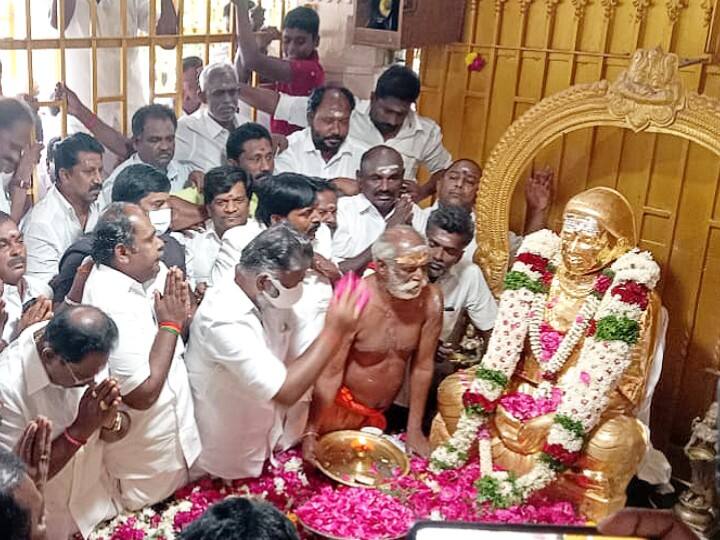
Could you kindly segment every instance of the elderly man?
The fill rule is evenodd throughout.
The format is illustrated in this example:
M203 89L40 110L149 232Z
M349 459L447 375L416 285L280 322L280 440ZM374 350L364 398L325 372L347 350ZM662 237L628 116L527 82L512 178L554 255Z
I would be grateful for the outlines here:
M49 457L49 480L45 489L48 534L50 539L64 540L77 531L85 537L102 521L113 516L117 511L111 496L110 483L103 465L102 445L100 441L113 441L122 436L124 424L123 416L118 410L120 394L117 382L109 378L96 385L95 378L106 366L109 354L117 340L118 332L113 320L95 307L82 306L67 309L58 314L49 322L42 322L28 328L5 354L9 355L0 365L0 448L11 451L23 437L27 425L41 414L51 422L52 453Z
M0 344L0 350L4 349L13 340L28 326L51 317L52 313L52 290L46 283L31 277L25 276L27 255L22 233L18 230L17 226L7 214L0 212L0 280L2 284L0 288L0 311L4 316L0 315L0 326L2 326ZM31 300L35 301L27 310L23 311L23 306Z
M200 96L203 106L194 113L179 119L176 135L176 159L203 172L225 163L226 159L225 148L230 132L234 129L250 119L248 110L242 115L237 112L239 92L237 76L234 68L231 64L216 63L205 66L200 76Z
M434 356L442 323L442 295L436 287L428 284L427 269L429 251L423 237L410 227L402 225L387 229L373 245L373 256L377 272L365 279L371 294L369 303L360 319L349 349L339 350L316 383L303 445L304 458L312 463L315 458L315 444L319 436L329 431L360 428L367 425L385 429L386 421L383 412L391 406L402 386L409 365L410 407L407 425L407 448L426 456L430 446L422 431L422 420L433 372Z
M355 98L349 90L343 87L324 86L315 89L308 100L308 127L288 137L288 148L279 155L276 161L276 171L281 172L295 172L309 176L327 179L342 178L353 178L359 166L359 157L364 150L348 139L350 117L355 105Z
M200 442L195 421L187 373L182 357L183 347L180 336L189 320L189 290L181 272L176 269L168 270L161 261L163 245L146 213L135 204L113 203L97 223L92 246L92 257L97 265L91 272L84 289L83 303L96 306L109 314L118 326L120 337L117 348L110 355L108 364L111 375L118 380L120 392L132 423L127 438L106 448L104 459L110 475L118 483L119 497L124 509L135 510L156 503L167 497L189 480L188 471L200 453Z
M339 198L337 205L337 218L338 226L333 237L332 256L339 264L341 270L361 272L372 261L371 246L387 227L402 224L412 224L419 232L424 232L424 222L420 208L413 204L408 194L400 196L404 175L402 156L395 150L386 146L376 146L363 154L357 176L361 193L355 196Z
M32 131L34 123L34 114L28 105L20 100L0 97L0 210L10 215L17 224L29 208L28 199L28 190L32 182L32 170L39 161L42 148L42 143L32 141Z
M99 207L97 200L101 193L102 185L102 156L104 149L93 137L83 133L77 133L64 140L55 147L55 159L56 184L30 212L22 223L22 227L28 252L27 274L47 282L57 273L60 259L67 248L84 233L92 230L97 222Z
M113 170L112 174L105 180L103 187L103 201L105 207L110 204L113 186L118 175L129 166L135 164L147 164L156 168L166 174L171 184L170 192L176 192L183 189L193 169L191 165L183 164L174 159L175 149L175 133L177 126L177 119L173 110L166 106L159 104L145 105L137 110L132 118L132 141L135 153Z
M280 444L284 431L298 429L289 425L286 410L300 399L313 384L331 357L339 351L347 353L362 307L358 302L365 290L346 291L330 306L322 333L294 363L286 365L288 343L293 325L289 309L302 295L302 280L312 261L313 251L309 239L287 224L279 223L264 231L243 250L234 281L227 281L209 290L194 317L186 359L196 403L196 411L204 447L199 462L201 468L213 475L228 479L259 476L265 461Z

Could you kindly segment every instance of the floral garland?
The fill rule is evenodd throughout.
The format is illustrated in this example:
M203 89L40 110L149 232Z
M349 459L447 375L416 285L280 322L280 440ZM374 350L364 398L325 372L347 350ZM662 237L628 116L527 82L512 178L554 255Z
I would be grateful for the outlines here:
M558 386L562 396L543 451L530 472L519 478L507 472L494 472L478 479L478 501L498 507L506 507L518 504L553 481L559 472L573 465L580 455L586 436L596 425L608 402L609 395L630 363L632 346L639 340L642 319L649 302L649 295L659 279L659 268L648 253L634 250L617 259L608 271L597 277L592 296L599 298L594 317L583 316L572 328L584 327L586 336L577 365L565 375ZM437 470L455 468L467 461L468 451L497 405L500 397L517 365L530 326L527 319L535 319L540 297L544 299L552 279L553 271L552 263L559 254L559 238L551 231L541 231L527 237L512 268L505 279L505 289L500 301L497 323L481 366L469 388L463 396L464 410L459 420L457 430L449 440L434 451L431 457L432 467ZM568 339L554 338L557 345L552 355L545 355L553 364L544 370L553 376L564 364L562 345ZM587 302L583 307L590 310L594 302ZM573 332L572 339L579 340Z

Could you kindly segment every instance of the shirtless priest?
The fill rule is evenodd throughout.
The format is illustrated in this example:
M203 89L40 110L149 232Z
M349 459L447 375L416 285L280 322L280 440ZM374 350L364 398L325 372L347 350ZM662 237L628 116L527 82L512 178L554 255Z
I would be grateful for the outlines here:
M442 295L434 285L428 283L426 268L429 261L429 250L422 236L411 227L402 225L387 229L371 247L376 272L365 279L371 293L371 298L359 320L353 343L347 355L339 355L329 362L316 384L303 443L303 453L306 461L315 463L315 447L318 437L326 432L345 429L358 429L365 426L386 427L384 412L393 402L401 387L409 364L410 382L410 406L407 427L407 448L421 455L429 454L429 442L420 429L434 367L434 356L442 323Z

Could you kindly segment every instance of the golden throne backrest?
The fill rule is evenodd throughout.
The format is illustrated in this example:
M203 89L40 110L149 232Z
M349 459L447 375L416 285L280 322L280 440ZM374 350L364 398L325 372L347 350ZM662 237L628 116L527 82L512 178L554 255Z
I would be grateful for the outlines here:
M508 231L511 203L517 184L525 179L525 173L536 155L558 138L579 130L604 126L627 129L633 132L664 133L694 142L720 156L720 100L685 90L678 73L679 56L656 49L638 49L633 55L628 66L614 82L603 80L593 83L576 85L543 99L510 125L492 151L485 164L476 202L478 248L474 259L481 267L494 294L499 296L508 262Z

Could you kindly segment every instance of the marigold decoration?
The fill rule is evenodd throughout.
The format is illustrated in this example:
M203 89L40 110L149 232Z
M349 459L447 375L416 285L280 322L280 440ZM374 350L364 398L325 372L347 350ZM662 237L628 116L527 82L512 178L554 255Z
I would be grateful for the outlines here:
M517 258L505 281L505 289L500 300L497 321L484 358L463 398L464 408L454 435L431 455L431 468L436 471L458 468L466 462L470 448L480 433L485 431L489 415L499 403L518 419L523 420L557 411L545 444L531 471L520 477L504 471L484 475L476 483L478 501L501 509L520 504L552 482L560 472L572 466L580 456L587 435L596 425L608 402L608 394L615 387L631 360L631 349L639 338L642 318L649 303L649 296L659 278L659 268L648 252L629 251L596 277L592 292L581 308L575 321L566 333L559 332L544 320L545 308L554 306L555 300L546 298L560 253L560 239L547 229L528 236L519 250ZM521 356L526 336L542 369L544 381L534 397L518 393L502 396ZM566 371L558 382L557 376L583 336L585 340L576 366Z
M482 70L486 64L486 60L477 52L469 52L465 57L465 63L469 72L473 71L478 72Z

